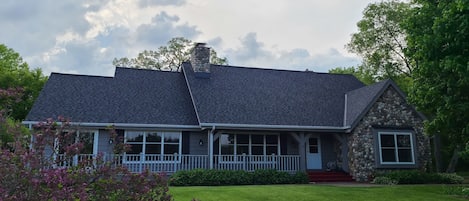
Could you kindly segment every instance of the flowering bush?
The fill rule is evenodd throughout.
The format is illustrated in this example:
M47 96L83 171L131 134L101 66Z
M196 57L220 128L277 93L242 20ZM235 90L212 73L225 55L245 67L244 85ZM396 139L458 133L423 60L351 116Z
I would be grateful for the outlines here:
M31 134L18 122L13 122L6 117L5 112L0 112L0 126L2 134L9 137L1 141L0 160L0 200L173 200L168 192L167 182L164 176L145 172L138 174L130 173L125 167L112 166L110 162L104 161L99 155L96 159L82 160L76 166L70 167L59 166L65 161L69 160L83 149L83 144L76 141L76 132L70 132L77 129L72 127L66 119L59 117L57 121L50 119L35 126ZM0 92L0 99L9 94ZM66 157L55 157L58 153L62 154Z

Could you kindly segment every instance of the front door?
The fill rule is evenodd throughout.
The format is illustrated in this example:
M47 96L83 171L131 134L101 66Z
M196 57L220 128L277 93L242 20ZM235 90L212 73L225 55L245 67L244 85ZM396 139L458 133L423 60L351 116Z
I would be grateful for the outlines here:
M321 153L320 138L317 136L311 136L307 142L306 151L307 165L307 169L322 169Z

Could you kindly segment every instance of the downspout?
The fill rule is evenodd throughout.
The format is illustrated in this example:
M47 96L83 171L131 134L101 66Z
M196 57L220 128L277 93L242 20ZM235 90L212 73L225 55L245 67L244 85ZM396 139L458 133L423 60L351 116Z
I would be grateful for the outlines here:
M29 149L32 150L34 141L34 135L33 130L31 122L29 125L28 123L28 128L30 132L31 136L30 137Z
M209 133L209 138L208 142L209 141L208 145L209 147L208 146L209 154L209 169L213 169L213 160L214 162L213 153L213 145L214 141L213 143L215 128L215 126L212 126L212 128Z

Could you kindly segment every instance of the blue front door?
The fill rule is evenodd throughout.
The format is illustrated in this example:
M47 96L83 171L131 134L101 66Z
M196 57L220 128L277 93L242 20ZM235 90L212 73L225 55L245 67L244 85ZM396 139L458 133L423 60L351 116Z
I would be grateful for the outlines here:
M307 142L306 151L307 169L322 169L321 150L320 140L319 136L311 136Z

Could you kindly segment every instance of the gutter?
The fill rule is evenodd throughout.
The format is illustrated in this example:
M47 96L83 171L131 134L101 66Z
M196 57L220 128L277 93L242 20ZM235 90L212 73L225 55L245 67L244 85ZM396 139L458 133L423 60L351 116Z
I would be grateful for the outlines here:
M123 129L127 128L128 129L136 128L134 129L154 129L179 130L200 130L200 126L196 125L183 125L161 124L146 124L124 123L88 123L74 122L70 122L71 125L75 126L79 126L97 128L108 128L109 126L113 126L116 128ZM33 125L38 123L41 121L23 121L22 123L24 124Z
M249 130L255 130L260 131L264 130L273 131L303 131L326 132L348 132L351 127L349 126L335 127L337 126L305 126L283 125L273 125L251 124L234 124L212 123L200 123L200 125L182 125L160 124L146 124L124 123L91 123L73 122L69 122L73 126L81 126L89 128L108 128L109 126L113 126L117 129L153 129L176 130L202 130L209 129L212 133L215 129L219 130L224 129ZM30 126L38 123L41 121L23 121L22 123Z
M200 123L200 126L202 129L207 128L212 128L212 130L215 126L218 130L223 129L228 129L251 130L259 130L282 131L311 131L332 132L346 132L347 129L350 129L350 126L335 127L333 126L304 126L282 125L273 125L251 124L231 124L209 123Z

